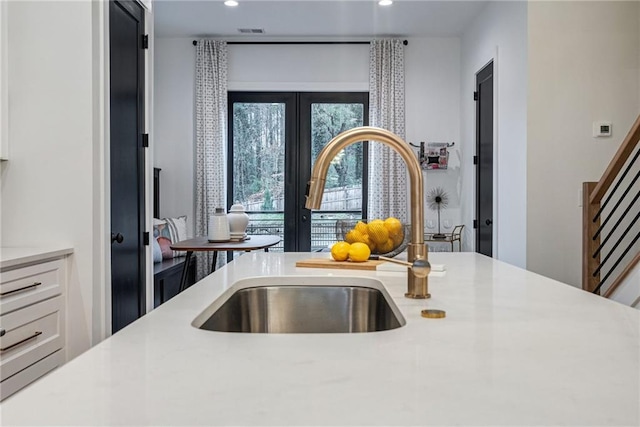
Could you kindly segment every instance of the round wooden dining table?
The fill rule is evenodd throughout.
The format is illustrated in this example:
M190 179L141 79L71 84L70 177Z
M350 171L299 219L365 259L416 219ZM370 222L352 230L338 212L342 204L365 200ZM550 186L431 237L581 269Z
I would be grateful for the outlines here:
M257 250L263 250L268 253L268 248L278 244L282 239L276 235L247 235L246 238L240 241L236 240L232 240L223 242L210 242L207 237L197 237L177 242L169 246L173 251L186 251L186 260L183 269L180 285L179 292L183 291L186 283L188 270L187 267L193 252L214 252L211 268L211 272L215 271L215 267L217 262L217 255L219 251L243 251L247 252Z

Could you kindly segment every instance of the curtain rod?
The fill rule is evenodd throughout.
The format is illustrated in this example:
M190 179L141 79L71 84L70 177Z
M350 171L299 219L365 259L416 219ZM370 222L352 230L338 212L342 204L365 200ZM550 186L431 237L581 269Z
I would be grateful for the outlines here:
M233 45L242 45L259 44L282 45L321 45L344 44L370 44L370 41L243 41L231 41L226 44ZM408 45L408 40L403 40L403 45ZM197 40L193 40L193 45L197 47Z

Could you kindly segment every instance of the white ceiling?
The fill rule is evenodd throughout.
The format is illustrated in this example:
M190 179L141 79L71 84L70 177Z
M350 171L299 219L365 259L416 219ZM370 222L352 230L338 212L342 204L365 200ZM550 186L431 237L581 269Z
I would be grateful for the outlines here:
M459 36L468 24L485 6L486 1L456 1L396 0L392 6L382 7L372 0L298 0L280 1L258 0L238 0L241 5L231 8L223 5L223 0L157 0L153 2L154 29L156 37L231 37L235 40L245 37L250 39L288 37L362 38L376 36L418 37L425 36ZM265 30L265 35L241 35L237 28L260 28Z

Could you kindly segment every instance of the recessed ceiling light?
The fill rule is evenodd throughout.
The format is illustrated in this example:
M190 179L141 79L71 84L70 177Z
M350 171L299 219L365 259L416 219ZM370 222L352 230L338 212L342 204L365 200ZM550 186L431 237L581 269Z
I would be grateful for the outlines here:
M239 3L235 0L227 0L223 3L227 6L232 7L238 6Z
M381 0L377 3L381 6L388 6L392 4L394 2L391 0Z

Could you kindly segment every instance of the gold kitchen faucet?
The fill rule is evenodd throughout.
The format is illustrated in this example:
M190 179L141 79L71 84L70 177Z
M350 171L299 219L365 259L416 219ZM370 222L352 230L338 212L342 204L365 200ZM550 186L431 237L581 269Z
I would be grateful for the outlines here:
M424 211L423 178L421 166L408 144L396 135L384 129L373 127L358 127L346 131L333 138L320 152L315 162L309 183L305 208L310 209L320 209L328 169L335 156L346 147L354 143L362 141L377 141L385 144L398 153L404 160L407 166L410 178L411 226L411 241L408 247L408 263L410 264L408 272L408 287L405 296L409 298L422 299L431 297L428 291L428 275L430 271L427 248L424 242Z

